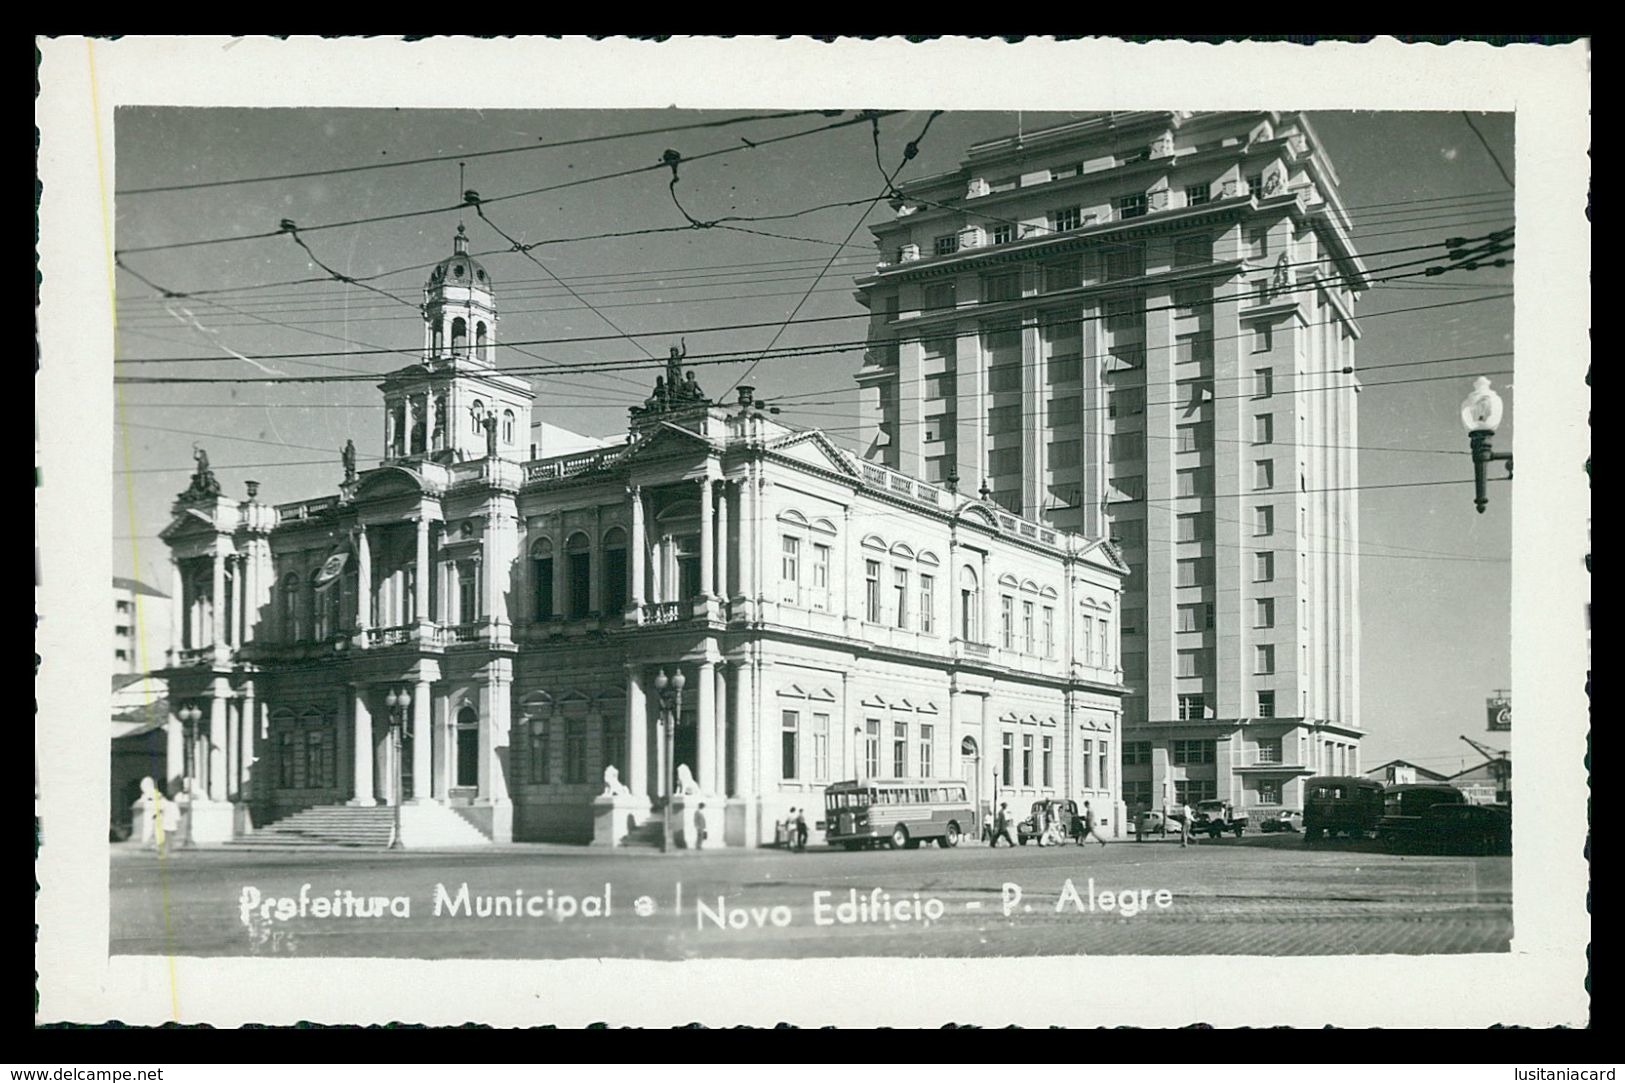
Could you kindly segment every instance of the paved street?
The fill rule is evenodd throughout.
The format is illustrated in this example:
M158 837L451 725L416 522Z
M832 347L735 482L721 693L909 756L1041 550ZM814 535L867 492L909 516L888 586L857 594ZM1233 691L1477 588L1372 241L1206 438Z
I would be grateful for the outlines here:
M121 847L112 856L113 954L361 956L440 958L628 957L647 958L911 955L1464 953L1506 951L1512 931L1509 858L1394 856L1358 844L1307 846L1295 835L1203 842L1186 850L1166 841L1048 848L875 851L620 853L552 846L432 853L257 853L203 849L165 857ZM357 905L343 893L381 901L382 916L330 916ZM507 906L485 917L474 911L484 904Z

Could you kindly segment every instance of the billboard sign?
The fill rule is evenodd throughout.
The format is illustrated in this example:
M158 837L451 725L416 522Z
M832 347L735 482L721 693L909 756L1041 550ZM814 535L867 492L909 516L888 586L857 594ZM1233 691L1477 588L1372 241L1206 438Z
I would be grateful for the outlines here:
M1511 731L1511 704L1509 696L1502 695L1489 697L1487 701L1487 730L1492 731Z

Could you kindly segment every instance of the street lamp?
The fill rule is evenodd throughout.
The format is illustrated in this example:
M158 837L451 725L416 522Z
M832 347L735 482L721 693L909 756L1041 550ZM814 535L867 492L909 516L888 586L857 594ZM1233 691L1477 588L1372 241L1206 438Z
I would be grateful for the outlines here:
M387 693L385 702L389 712L391 740L393 825L390 849L402 849L401 828L401 816L403 777L402 762L402 737L406 715L412 701L410 691L404 687L393 688Z
M192 847L192 801L195 796L192 783L199 761L197 745L204 713L196 701L189 701L176 712L183 725L183 773L181 793L176 796L181 808L181 846ZM184 801L179 800L184 795Z
M1478 512L1482 514L1487 506L1486 479L1485 471L1488 463L1503 460L1507 466L1507 479L1513 475L1513 455L1509 452L1494 452L1490 441L1499 426L1505 408L1500 396L1492 389L1488 378L1480 376L1474 380L1473 390L1462 404L1461 413L1462 424L1468 433L1475 476L1475 503Z
M661 704L665 767L662 785L665 792L665 804L663 818L662 852L669 852L672 848L672 821L675 769L675 727L681 715L682 692L687 680L680 668L669 678L663 668L655 678L655 685Z

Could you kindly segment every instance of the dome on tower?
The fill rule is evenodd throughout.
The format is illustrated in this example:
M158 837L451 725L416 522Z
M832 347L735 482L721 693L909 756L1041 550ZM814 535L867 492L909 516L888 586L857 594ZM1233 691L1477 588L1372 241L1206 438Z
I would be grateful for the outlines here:
M453 254L439 262L432 270L426 285L431 289L445 285L458 286L470 286L488 291L492 290L493 282L483 265L468 255L465 225L460 223L455 237Z

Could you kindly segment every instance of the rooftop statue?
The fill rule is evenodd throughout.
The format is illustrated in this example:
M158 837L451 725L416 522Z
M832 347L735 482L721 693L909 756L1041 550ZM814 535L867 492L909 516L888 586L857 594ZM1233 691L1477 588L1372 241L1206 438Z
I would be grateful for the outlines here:
M196 467L188 489L180 495L182 499L216 497L221 493L220 484L212 472L207 452L194 443L194 457Z

